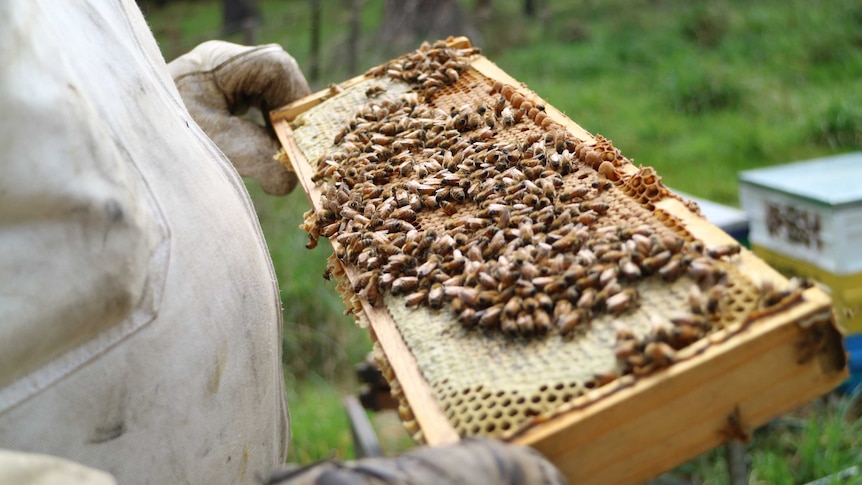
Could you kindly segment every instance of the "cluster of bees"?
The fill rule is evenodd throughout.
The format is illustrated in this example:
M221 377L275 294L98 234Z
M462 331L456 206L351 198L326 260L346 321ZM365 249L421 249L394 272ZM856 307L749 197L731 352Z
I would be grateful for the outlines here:
M436 43L368 72L372 76L387 76L411 82L420 88L394 100L378 99L379 92L367 92L369 100L335 137L333 148L319 158L313 180L322 186L321 211L307 213L305 224L312 248L320 235L334 241L338 259L356 271L352 291L376 305L385 293L403 297L407 305L451 310L463 325L530 337L556 331L566 338L597 314L621 315L638 305L637 283L649 277L672 281L686 274L694 281L689 311L657 327L655 339L638 341L621 329L617 354L632 368L643 368L672 359L672 352L705 335L720 309L726 275L718 261L739 251L736 245L705 249L701 243L661 223L645 224L640 216L653 213L643 205L667 192L649 167L629 174L623 168L630 164L609 141L599 136L595 143L576 139L549 117L543 105L498 82L479 100L457 106L438 107L428 98L461 79L473 50L457 50Z
M480 50L474 47L456 48L441 40L434 43L423 42L419 49L391 61L368 70L365 74L369 77L380 77L384 76L418 86L425 101L430 100L440 89L458 82L462 71L470 65L471 56L479 54Z

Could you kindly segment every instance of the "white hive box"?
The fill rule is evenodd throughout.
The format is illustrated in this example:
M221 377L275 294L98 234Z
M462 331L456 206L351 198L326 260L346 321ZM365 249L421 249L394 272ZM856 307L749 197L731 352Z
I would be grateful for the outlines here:
M852 332L862 332L862 316L859 311L862 304L862 153L853 153L743 172L740 175L740 202L750 217L750 242L755 252L775 267L787 273L808 276L818 280L831 289L839 320Z

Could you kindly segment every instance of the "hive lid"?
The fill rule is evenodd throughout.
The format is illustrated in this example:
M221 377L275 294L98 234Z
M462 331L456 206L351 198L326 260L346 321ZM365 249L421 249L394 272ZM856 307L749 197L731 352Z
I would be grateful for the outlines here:
M760 187L799 198L821 205L834 207L856 205L862 205L862 152L845 154L792 163L784 165L741 172L739 177L742 183Z

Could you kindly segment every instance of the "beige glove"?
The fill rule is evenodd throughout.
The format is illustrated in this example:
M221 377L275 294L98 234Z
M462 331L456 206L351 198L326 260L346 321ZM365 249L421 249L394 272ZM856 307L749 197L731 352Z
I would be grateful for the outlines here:
M220 41L208 41L170 63L169 70L192 117L231 161L241 175L256 179L267 194L282 195L289 193L296 185L296 176L273 158L279 146L271 127L266 127L242 117L251 107L258 108L267 119L269 111L310 93L309 87L295 60L278 45L272 44L254 47L247 47Z
M116 481L108 473L57 457L39 454L0 449L0 484L37 485L116 485Z
M491 440L477 439L466 439L454 445L436 448L422 448L395 458L369 458L350 463L327 461L300 468L288 468L274 472L266 483L272 485L375 485L379 484L430 485L441 484L460 485L499 484L554 485L568 483L555 467L537 452L529 448Z

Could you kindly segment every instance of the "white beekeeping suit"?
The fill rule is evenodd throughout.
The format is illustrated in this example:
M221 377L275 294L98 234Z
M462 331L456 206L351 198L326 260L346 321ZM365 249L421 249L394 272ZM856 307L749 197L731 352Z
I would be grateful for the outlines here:
M190 117L142 15L132 0L7 0L0 3L0 371L0 449L42 453L65 458L112 473L120 483L246 483L265 475L285 458L288 431L281 365L281 311L277 284L262 234L244 184L224 155ZM263 152L270 161L276 145L258 143L224 113L209 113L215 127L234 130L237 166L264 178L264 189L277 194L289 191L295 181L276 163L258 171L243 156ZM184 61L187 77L220 83L245 81L213 75L235 72L237 46L208 45ZM293 60L275 46L250 50L250 57L275 55L299 77L284 79L283 103L309 92ZM243 103L219 84L218 102ZM213 97L210 87L190 95ZM0 454L0 483L6 466ZM194 74L195 67L212 72Z
M553 466L532 450L497 442L470 440L447 448L421 449L393 459L372 459L351 463L324 462L311 467L281 469L289 436L281 363L281 311L276 278L251 202L238 173L256 178L269 194L285 194L295 186L296 177L271 158L279 145L264 128L236 116L251 106L267 111L308 93L308 87L294 60L278 46L244 47L209 41L167 66L133 0L7 0L0 2L0 410L0 485L107 484L196 484L267 483L403 483L408 484L565 483Z

